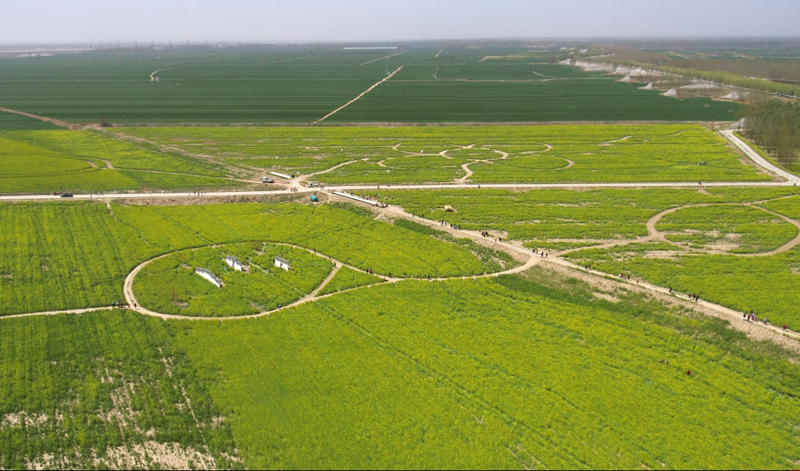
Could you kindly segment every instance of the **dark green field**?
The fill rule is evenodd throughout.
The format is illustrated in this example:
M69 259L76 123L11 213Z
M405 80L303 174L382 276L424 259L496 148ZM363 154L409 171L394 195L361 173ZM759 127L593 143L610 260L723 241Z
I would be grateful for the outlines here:
M0 131L15 130L49 130L62 129L57 126L49 123L24 116L16 114L4 112L0 112Z
M345 51L338 47L285 47L202 48L136 51L99 51L43 57L6 59L0 65L0 106L77 123L97 123L103 116L114 124L172 123L312 123L356 97L402 65L404 69L351 106L330 118L329 122L487 122L677 120L706 121L734 120L736 105L700 99L679 100L658 96L656 91L644 91L596 73L586 73L555 62L555 55L521 48L475 48L465 49L411 48L395 51Z

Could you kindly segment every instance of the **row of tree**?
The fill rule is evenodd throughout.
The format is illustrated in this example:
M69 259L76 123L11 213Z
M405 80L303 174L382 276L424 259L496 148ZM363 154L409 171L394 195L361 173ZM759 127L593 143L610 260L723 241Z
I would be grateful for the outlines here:
M745 118L745 134L773 156L781 165L786 166L796 163L800 160L800 104L762 97L755 97L751 104L740 111L741 117Z

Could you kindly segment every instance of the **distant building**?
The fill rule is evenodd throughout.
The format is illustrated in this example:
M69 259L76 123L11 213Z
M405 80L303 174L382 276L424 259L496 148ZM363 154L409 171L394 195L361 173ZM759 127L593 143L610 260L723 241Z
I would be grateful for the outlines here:
M227 265L231 268L237 271L244 271L244 267L243 265L236 257L232 256L226 256L225 259Z
M280 257L276 256L274 259L274 264L276 267L283 268L283 269L288 271L290 269L290 265L288 261Z
M201 267L195 268L195 273L199 275L207 280L212 283L215 287L221 288L224 284L222 280L216 276L209 270Z

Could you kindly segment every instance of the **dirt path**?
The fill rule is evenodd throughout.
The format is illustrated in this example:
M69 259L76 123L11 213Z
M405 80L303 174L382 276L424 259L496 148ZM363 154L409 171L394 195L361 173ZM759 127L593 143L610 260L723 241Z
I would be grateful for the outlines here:
M800 245L800 222L794 220L784 215L762 207L757 205L757 203L709 203L707 204L697 204L680 206L663 211L653 216L647 221L646 226L649 235L645 238L639 239L638 242L644 242L655 241L664 242L682 249L698 253L704 253L712 255L725 255L748 258L770 256L786 252ZM662 233L656 227L659 221L665 216L683 209L694 207L709 207L712 206L746 206L764 211L780 218L798 228L798 235L788 242L773 250L765 252L743 254L731 253L726 251L706 249L699 249L675 242L671 241ZM588 248L607 248L598 246L596 247L585 247Z
M137 136L134 136L120 132L106 133L124 142L150 145L155 147L161 151L167 153L174 152L189 157L195 158L222 167L229 172L235 175L241 175L247 172L245 169L218 160L214 157L206 154L191 153L180 147L157 143Z
M684 307L711 317L719 318L728 321L732 329L743 332L753 340L774 342L793 352L800 353L800 333L792 331L783 331L781 327L743 320L743 313L720 305L703 300L697 302L690 300L688 296L674 292L670 293L668 289L642 281L634 281L622 280L603 272L583 268L562 259L554 257L546 259L542 265L543 268L556 271L571 277L577 278L595 286L605 289L612 289L623 287L627 290L649 295L658 300L673 306Z
M95 168L99 168L94 162L90 161L85 161L91 166L89 167Z
M443 52L443 48L442 50L438 51L436 55L435 54L434 58L438 58L441 54Z
M350 101L318 120L313 122L313 124L317 124L323 121L355 102L380 85L385 82L389 80L396 74L402 70L404 66L402 65L386 77L381 80L373 85L356 97Z
M107 160L104 160L105 164L106 164L106 168L111 169L115 169L111 161Z
M561 267L569 276L581 278L596 286L625 286L643 293L648 293L659 299L674 305L681 305L711 316L728 320L733 328L745 332L749 337L759 340L771 340L800 354L800 333L783 330L776 326L743 321L743 313L717 304L702 300L697 302L690 301L688 296L677 293L670 293L669 289L639 281L618 279L606 273L583 268L558 256L549 256L545 258L534 256L525 263L531 267L543 262L543 268ZM390 206L384 210L396 216L401 216L431 227L444 230L457 237L467 237L485 246L487 241L478 231L468 231L453 229L448 226L442 226L433 221L417 218L407 213L400 207ZM530 249L506 243L493 243L491 239L488 246L497 250L501 250L513 256L531 257ZM517 274L527 269L519 266ZM622 241L622 243L630 243L633 241Z
M464 183L473 175L473 171L469 168L470 164L475 163L473 160L473 162L462 164L461 167L465 172L464 176L456 180L459 183Z
M300 300L301 301L308 299L315 298L322 290L336 275L341 269L344 265L336 263L333 269L327 277L310 293Z
M57 126L73 130L85 129L88 126L79 124L68 123L64 121L52 118L46 117L24 112L1 107L0 106L0 111L16 114L24 116L45 122L53 124Z
M174 69L174 67L170 68L169 68L157 70L152 72L149 77L151 82L155 82L156 80L155 74L156 74L163 71L170 70Z
M370 158L366 158L362 159L353 160L349 161L338 164L328 169L317 172L299 176L293 180L297 184L301 183L309 178L323 174L331 172L337 169L357 162L368 161Z
M0 319L10 319L27 317L40 316L69 315L75 315L104 310L110 310L114 308L110 306L101 306L103 307L88 308L68 310L64 310L41 312L28 313L14 314L0 317Z
M384 59L388 59L395 56L402 54L403 54L408 51L402 51L400 52L399 52L375 59L359 64L360 65L365 65L379 61Z
M334 185L326 186L325 190L349 192L380 189L405 190L427 190L446 189L450 190L469 189L502 189L513 190L554 189L588 190L593 189L648 189L655 188L698 189L697 182L646 182L644 183L499 183L463 184L449 183L427 184L384 184L380 185L370 184ZM74 200L89 199L155 199L197 198L196 192L126 192L101 194L74 194ZM245 190L204 192L203 196L208 199L234 197L272 196L286 194L289 190L281 189L279 190ZM703 183L704 188L768 188L795 187L791 182L715 182ZM19 201L46 202L63 201L58 195L46 194L24 194L20 195L0 195L0 201ZM299 192L316 192L317 188L309 189L300 187ZM239 181L252 182L256 181L243 179Z

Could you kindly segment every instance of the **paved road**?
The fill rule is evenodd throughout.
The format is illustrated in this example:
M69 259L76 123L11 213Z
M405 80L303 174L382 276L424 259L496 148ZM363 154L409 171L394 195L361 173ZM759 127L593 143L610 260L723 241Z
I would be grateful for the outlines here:
M758 165L766 170L779 176L787 180L788 183L796 184L800 182L800 177L797 176L777 167L765 159L737 136L733 130L724 130L720 133L742 151L752 160Z

